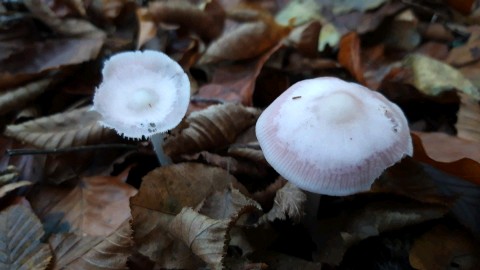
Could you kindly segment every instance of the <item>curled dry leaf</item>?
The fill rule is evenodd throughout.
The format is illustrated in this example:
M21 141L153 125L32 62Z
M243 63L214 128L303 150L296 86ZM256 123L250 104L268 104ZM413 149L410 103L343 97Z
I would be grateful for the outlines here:
M99 118L97 113L90 111L88 107L82 108L37 119L17 125L8 125L4 134L20 141L23 141L40 148L59 148L92 144L111 139L118 138L113 130L104 128L97 122Z
M35 211L40 217L45 224L49 224L50 230L48 233L62 231L68 228L68 232L82 233L86 235L99 235L103 236L111 234L114 231L126 220L131 217L128 210L129 198L136 193L136 189L123 182L127 175L127 172L117 176L96 176L84 178L78 182L77 186L72 189L57 187L50 187L40 186L29 198Z
M35 266L35 269L46 269L52 258L52 254L48 244L42 243L40 239L44 234L42 224L32 211L28 207L21 205L14 205L4 210L0 214L0 252L2 255L0 259L0 269L33 269L30 267Z
M298 222L303 217L304 213L304 205L307 199L307 195L297 187L289 182L287 182L284 186L277 191L274 200L274 204L270 211L260 218L260 223L268 222L268 221L272 222L277 219L282 220L289 218L293 220Z
M187 128L181 130L179 134L168 138L165 143L164 150L167 155L174 158L176 156L182 154L198 152L204 150L210 150L227 146L235 141L235 138L243 131L254 124L260 112L256 109L230 103L211 106L204 110L192 113L186 118Z
M480 244L466 232L458 229L447 228L445 225L438 225L417 239L415 241L410 251L409 258L410 263L414 268L419 270L438 269L452 269L453 266L458 269L480 269Z
M137 50L141 48L146 43L155 37L157 33L157 27L150 13L149 13L147 8L137 8L136 12L136 16L138 21L138 29L139 27L136 48Z
M242 23L236 28L225 33L216 40L211 43L198 63L199 65L203 64L228 60L229 61L242 60L256 57L267 51L271 48L275 47L282 39L288 35L291 28L278 25L271 17L263 16L261 20L253 22Z
M216 219L212 219L197 212L190 208L184 208L172 221L169 226L169 232L173 234L176 238L181 239L192 251L195 254L208 264L213 269L223 269L223 259L226 255L228 239L228 231L231 225L231 220L225 219L218 220Z
M129 220L125 220L121 226L109 235L104 237L94 236L83 236L72 233L51 235L49 242L55 256L55 260L52 269L128 269L126 264L128 256L131 254L133 245L132 236L131 238L132 231L130 227Z
M258 143L259 142L253 142L255 143L251 143L240 145L241 144L235 145L231 145L228 149L228 154L236 158L239 158L249 160L254 162L258 164L267 164L267 162L262 152Z
M51 81L50 79L44 79L42 80L36 81L15 89L8 90L8 92L2 93L0 96L0 116L15 109L21 107L30 101L34 100L34 99L45 91Z
M455 127L457 131L457 137L465 139L474 141L478 143L480 142L480 106L478 102L472 98L465 94L459 92L460 100L460 105L459 109L457 113L457 122L455 123ZM480 158L475 160L478 160L476 161L480 162Z
M135 242L138 246L138 251L145 256L149 257L159 268L193 268L198 266L200 262L192 256L188 248L182 243L177 242L168 235L168 227L174 216L180 212L183 207L195 207L213 192L223 190L236 182L236 179L223 169L196 163L181 163L155 169L145 176L139 191L137 195L131 198L130 204L133 218L132 224Z
M204 10L197 6L193 5L191 1L181 0L174 1L158 1L150 2L148 9L154 19L157 23L176 24L186 28L196 33L201 37L210 41L220 35L223 28L225 17L225 13L221 5L217 0L211 1L204 1L205 3Z
M480 91L456 69L442 62L429 57L417 54L412 54L405 59L404 66L405 67L412 72L412 79L411 83L420 91L425 94L434 96L438 95L444 91L446 91L455 89L468 95L476 100L480 100Z

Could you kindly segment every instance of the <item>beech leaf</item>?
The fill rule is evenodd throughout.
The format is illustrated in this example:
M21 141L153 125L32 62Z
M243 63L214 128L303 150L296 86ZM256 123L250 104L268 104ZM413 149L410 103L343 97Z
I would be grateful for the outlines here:
M272 222L277 219L284 220L288 217L296 221L300 221L304 214L304 205L307 199L307 195L297 187L289 182L288 181L285 185L276 192L272 209L267 213L261 217L261 221L265 222L270 221Z
M192 252L203 260L213 269L222 269L223 265L223 259L226 254L228 237L228 232L230 225L230 220L223 219L221 220L212 219L202 215L190 208L185 208L170 222L169 230L174 236L182 240L185 244L191 248Z
M39 220L28 207L21 205L14 205L4 210L0 214L0 231L1 235L0 240L0 269L46 269L52 258L51 250L47 244L41 243L41 239L44 234L43 228Z
M193 268L202 263L193 257L187 246L180 242L176 242L168 234L168 226L175 216L185 207L195 207L213 192L223 190L236 182L236 179L223 169L196 163L181 163L155 169L144 177L138 194L131 198L130 205L133 217L132 226L134 233L134 239L138 246L138 251L156 263L159 268Z
M132 253L133 242L131 236L132 233L128 219L121 226L110 235L105 237L93 236L83 236L73 233L51 235L49 242L55 255L54 269L86 269L90 270L113 269L128 269L126 264L128 256Z
M198 152L204 150L212 150L215 148L225 147L234 142L237 136L246 129L255 123L260 111L256 109L230 103L211 106L203 110L191 113L186 120L188 127L180 131L180 133L167 139L164 146L164 151L171 157L182 154Z
M38 96L44 92L51 81L50 79L45 79L36 81L15 89L12 89L0 95L0 115L11 111L24 105L28 102L34 100Z
M90 111L88 107L77 109L69 112L57 114L32 120L18 125L8 125L5 131L5 135L28 143L37 147L50 149L84 145L93 144L103 141L110 138L117 138L113 130L102 127L98 122L99 117L97 113Z
M478 143L480 142L480 106L477 100L474 99L463 93L459 93L460 99L460 105L459 109L457 113L457 121L455 125L457 132L457 137L465 139L474 141ZM478 158L477 161L480 161Z

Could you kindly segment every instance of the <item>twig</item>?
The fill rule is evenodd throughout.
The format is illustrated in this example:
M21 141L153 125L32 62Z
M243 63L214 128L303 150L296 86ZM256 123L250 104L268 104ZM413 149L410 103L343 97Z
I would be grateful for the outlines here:
M10 156L27 155L37 155L56 154L72 152L80 152L96 150L107 149L122 149L137 150L137 146L133 145L125 144L99 144L97 145L79 146L62 148L46 149L7 149L6 154Z

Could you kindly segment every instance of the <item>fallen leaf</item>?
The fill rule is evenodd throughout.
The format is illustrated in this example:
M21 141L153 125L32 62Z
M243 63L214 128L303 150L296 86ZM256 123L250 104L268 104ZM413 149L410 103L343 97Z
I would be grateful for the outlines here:
M278 43L277 45L262 55L257 59L250 60L240 64L233 64L219 67L215 71L211 82L201 87L197 95L192 98L194 102L196 97L204 98L213 98L235 103L240 103L246 106L252 106L252 97L254 92L256 79L257 79L264 65L271 55L277 51L280 47L282 43Z
M10 183L3 185L0 188L0 199L2 198L8 193L19 188L27 186L32 185L32 183L28 181L17 181L19 182Z
M72 189L68 188L41 186L34 190L29 197L33 208L48 229L46 233L69 232L74 232L80 234L99 236L103 236L108 235L115 231L124 221L130 218L130 210L128 212L129 198L136 194L136 189L122 181L127 177L128 170L117 176L100 176L86 177L80 180L76 186Z
M210 44L202 57L198 62L199 65L227 60L230 61L250 59L261 55L277 45L282 39L288 35L290 28L279 25L270 17L262 16L263 19L253 22L242 23L236 28L225 33Z
M455 123L455 127L457 131L457 136L460 138L473 141L479 143L480 141L480 106L478 102L472 98L464 94L459 93L460 99L460 105L459 109L457 113L457 122ZM472 158L478 162L480 162L480 158L476 159Z
M272 222L277 219L281 220L285 220L289 218L297 222L303 218L305 205L304 205L307 200L306 194L300 190L300 189L289 182L288 181L285 185L276 192L273 206L269 212L262 216L259 222L264 222L268 221Z
M0 116L15 109L21 107L27 103L33 100L45 91L51 81L50 79L42 79L44 80L35 81L24 86L13 89L11 89L4 93L0 95Z
M292 23L296 26L301 25L313 20L318 20L321 22L327 21L322 17L321 12L322 5L318 1L310 0L303 1L299 0L294 1L289 1L287 5L280 11L276 15L275 19L278 23L286 26Z
M133 246L133 242L131 237L132 231L130 227L129 220L125 220L121 226L109 235L104 237L96 236L84 236L73 233L61 234L57 234L53 235L49 238L49 242L54 254L55 258L52 269L127 269L127 257L131 254Z
M415 240L410 251L409 259L411 266L418 270L439 269L470 269L472 270L480 268L480 244L467 233L458 229L449 228L444 225L438 225Z
M444 63L428 57L417 54L412 54L405 59L404 63L404 67L411 70L413 75L411 83L420 91L425 94L436 96L445 91L456 89L468 95L477 100L480 100L480 91L457 70L450 66Z
M179 154L193 153L205 150L212 150L217 148L225 147L234 142L237 136L246 129L254 124L259 114L257 109L242 106L231 103L212 106L203 110L191 113L186 119L187 127L179 131L178 135L174 132L174 136L168 137L164 145L164 150L167 155L173 158Z
M0 269L47 269L52 259L52 253L48 245L41 242L41 238L44 234L41 222L28 207L21 205L13 205L0 212L0 231L1 229L0 252L2 255L0 261Z
M134 239L140 253L154 261L159 268L195 268L203 264L193 256L187 246L180 242L176 241L168 235L168 228L175 215L179 213L183 207L195 207L213 192L223 190L236 182L236 179L223 169L196 163L181 163L159 168L152 171L143 178L143 182L137 195L131 198L130 205L133 217L132 226L134 233Z
M253 254L249 254L248 257L251 261L263 262L269 267L266 269L287 270L292 269L315 270L322 270L322 264L317 262L313 262L305 260L289 255L271 251L261 251L259 252L254 252Z
M218 220L202 215L190 208L184 208L172 221L169 226L169 232L173 234L175 237L180 239L191 249L193 253L200 257L204 261L213 269L223 269L223 259L226 255L228 239L228 231L231 225L231 220L225 219Z
M217 0L211 1L203 1L204 9L198 6L195 6L191 1L181 0L175 1L154 1L149 3L148 9L157 23L177 24L178 25L194 32L204 39L211 40L220 35L223 29L225 17L225 13L222 7Z
M386 2L388 1L384 0L369 0L365 1L345 0L339 0L341 1L336 0L338 1L333 1L331 2L332 6L332 12L336 15L341 14L348 13L352 11L359 11L364 12L371 9L375 9L379 7Z
M97 113L89 110L89 106L64 113L60 113L53 115L33 120L17 125L8 125L4 134L18 140L26 142L37 147L51 149L92 144L115 138L115 131L103 127L98 123L99 117Z
M318 46L317 51L321 52L325 50L327 45L331 48L337 48L341 39L342 35L342 34L333 24L329 23L322 26L319 37Z
M139 31L136 44L136 48L137 50L141 48L146 43L152 39L157 35L157 27L150 13L149 13L147 8L137 8L136 13L139 27Z
M364 72L362 68L362 61L360 51L360 40L358 35L354 32L350 32L342 37L339 44L338 61L343 67L347 69L350 73L360 84L365 85Z
M438 132L412 132L420 138L426 154L433 160L446 163L460 160L464 158L468 158L480 163L480 143L463 139L461 138Z

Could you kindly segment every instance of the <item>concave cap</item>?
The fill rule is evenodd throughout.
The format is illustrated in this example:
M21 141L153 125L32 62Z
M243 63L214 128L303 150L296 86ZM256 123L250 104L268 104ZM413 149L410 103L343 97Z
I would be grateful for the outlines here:
M155 134L167 131L177 126L185 115L189 104L190 94L190 83L188 77L179 64L160 51L145 51L123 52L115 55L105 62L102 72L103 81L96 90L93 102L93 109L102 115L101 124L107 127L115 129L118 133L126 137L135 138L149 137Z
M379 93L354 83L349 83L333 77L325 77L301 81L293 85L277 98L260 116L256 125L256 135L266 159L279 174L301 188L314 193L341 196L369 190L373 182L387 168L400 160L406 155L412 155L413 149L407 120L399 107Z

